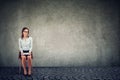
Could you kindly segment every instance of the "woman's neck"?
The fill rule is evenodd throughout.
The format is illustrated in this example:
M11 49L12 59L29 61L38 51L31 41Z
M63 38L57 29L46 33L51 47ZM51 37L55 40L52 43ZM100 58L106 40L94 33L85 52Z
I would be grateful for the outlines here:
M29 37L23 37L25 39Z

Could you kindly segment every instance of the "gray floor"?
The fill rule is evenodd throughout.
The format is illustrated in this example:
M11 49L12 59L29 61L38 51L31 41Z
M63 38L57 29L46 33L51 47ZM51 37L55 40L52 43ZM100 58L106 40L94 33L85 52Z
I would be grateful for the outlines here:
M19 72L19 68L17 67L0 67L0 80L120 80L120 67L33 67L32 72L33 70L32 76L24 76L22 71L20 75Z

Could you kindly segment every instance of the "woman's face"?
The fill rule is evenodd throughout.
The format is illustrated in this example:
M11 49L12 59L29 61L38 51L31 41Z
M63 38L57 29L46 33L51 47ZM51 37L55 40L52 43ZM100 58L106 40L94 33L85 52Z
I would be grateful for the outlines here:
M23 32L24 37L27 37L28 35L28 29L25 29Z

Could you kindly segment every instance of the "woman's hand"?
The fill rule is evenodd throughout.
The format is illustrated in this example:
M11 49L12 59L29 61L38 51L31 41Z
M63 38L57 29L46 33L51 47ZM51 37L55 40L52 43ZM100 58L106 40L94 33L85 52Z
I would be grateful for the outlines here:
M21 53L21 55L24 55L24 53Z
M31 55L31 52L28 54Z

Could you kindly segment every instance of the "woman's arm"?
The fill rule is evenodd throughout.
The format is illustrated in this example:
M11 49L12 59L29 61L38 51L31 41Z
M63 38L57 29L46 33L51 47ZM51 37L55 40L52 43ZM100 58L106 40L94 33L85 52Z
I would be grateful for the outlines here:
M31 36L30 38L30 48L29 53L33 52L32 51L33 44L33 40Z
M20 38L19 39L19 49L21 53L23 53L22 46Z

